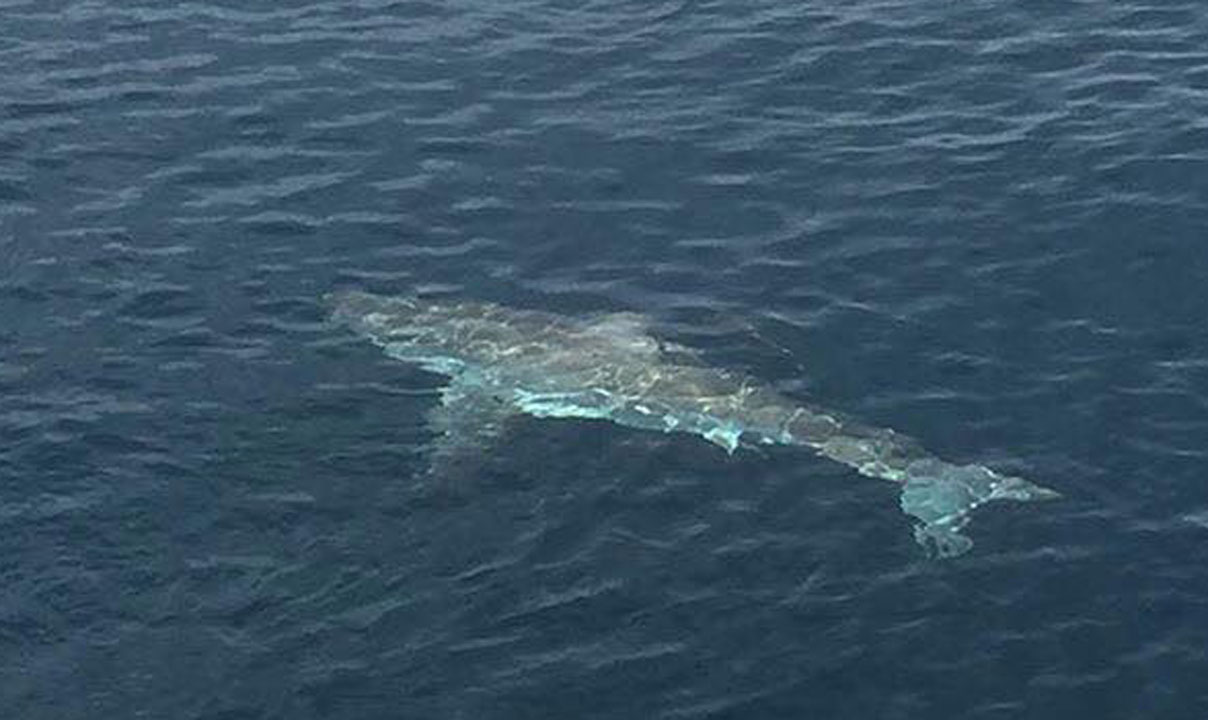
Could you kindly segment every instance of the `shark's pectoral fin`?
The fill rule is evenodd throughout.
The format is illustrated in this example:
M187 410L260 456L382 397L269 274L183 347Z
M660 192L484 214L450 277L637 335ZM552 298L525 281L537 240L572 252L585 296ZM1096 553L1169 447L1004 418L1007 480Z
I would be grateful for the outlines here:
M481 466L493 443L504 433L508 419L517 413L510 403L480 387L455 379L441 391L441 402L428 412L429 428L437 435L428 446L431 471L439 475Z
M703 437L707 440L725 449L727 453L732 455L738 447L742 433L741 429L735 427L730 425L718 425L707 430L703 433Z

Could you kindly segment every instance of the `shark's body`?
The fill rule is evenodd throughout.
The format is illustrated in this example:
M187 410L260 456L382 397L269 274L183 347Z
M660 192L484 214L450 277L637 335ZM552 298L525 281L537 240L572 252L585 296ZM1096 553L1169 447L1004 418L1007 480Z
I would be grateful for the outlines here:
M956 465L938 459L894 431L866 427L793 400L742 375L681 360L647 332L643 318L627 312L582 319L479 302L442 302L350 292L332 295L333 318L380 345L388 355L451 378L431 419L447 448L464 450L496 436L508 416L522 412L537 417L599 419L641 429L695 434L732 452L745 443L801 445L853 468L863 475L890 480L902 485L901 509L918 520L916 538L945 557L962 553L973 543L960 532L975 507L995 499L1034 500L1056 497L1057 493L1017 477L1003 475L980 465Z

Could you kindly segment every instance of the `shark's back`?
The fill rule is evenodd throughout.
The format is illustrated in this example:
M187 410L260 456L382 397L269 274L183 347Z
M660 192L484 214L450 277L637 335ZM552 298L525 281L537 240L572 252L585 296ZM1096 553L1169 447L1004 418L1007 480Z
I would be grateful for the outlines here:
M635 428L696 434L732 452L742 443L802 445L867 475L902 484L902 509L920 521L915 531L919 541L948 556L964 552L972 544L961 532L974 508L993 500L1032 500L1056 497L1053 491L978 465L955 465L936 458L909 439L890 430L872 428L790 399L744 375L685 360L682 353L668 353L639 314L615 313L581 318L472 301L434 301L351 292L330 296L334 318L374 341L391 356L451 377L432 419L447 450L455 452L477 447L500 432L508 415L519 412L539 417L600 419Z

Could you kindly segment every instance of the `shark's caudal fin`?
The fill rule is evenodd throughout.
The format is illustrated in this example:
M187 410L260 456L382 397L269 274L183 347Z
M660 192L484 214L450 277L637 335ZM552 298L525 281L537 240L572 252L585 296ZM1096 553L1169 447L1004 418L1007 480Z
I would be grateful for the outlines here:
M1001 500L1030 501L1059 498L1059 493L1017 477L1005 476L980 465L952 465L939 460L913 464L903 483L899 504L904 512L920 521L915 527L916 540L940 557L950 557L962 554L972 547L972 541L960 532L970 520L970 512L986 503Z
M978 464L953 464L931 455L913 440L891 430L867 427L847 420L838 420L831 414L802 410L795 418L791 433L797 442L813 447L824 456L854 468L862 475L889 480L901 485L900 507L904 513L916 519L915 536L919 543L941 557L952 557L966 552L974 544L962 531L970 520L973 511L984 504L1001 500L1034 501L1061 497L1057 492L1017 477L1004 475Z

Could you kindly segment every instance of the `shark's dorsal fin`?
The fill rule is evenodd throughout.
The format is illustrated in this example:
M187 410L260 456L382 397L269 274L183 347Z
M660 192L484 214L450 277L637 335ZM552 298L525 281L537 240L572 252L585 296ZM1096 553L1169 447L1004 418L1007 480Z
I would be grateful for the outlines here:
M592 318L585 327L590 333L631 350L642 353L657 354L659 350L659 342L651 335L649 321L641 315L629 312L613 312L599 315Z
M621 311L601 314L592 318L587 325L589 332L636 353L649 356L654 359L660 356L666 360L695 364L699 359L699 353L694 349L659 337L652 331L653 325L648 317L636 313Z

